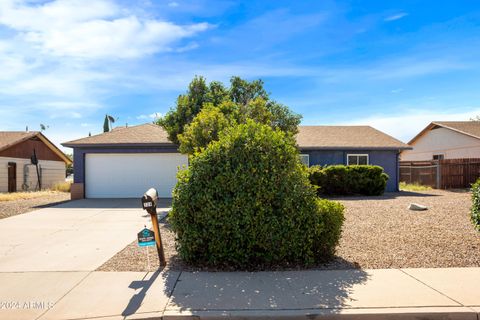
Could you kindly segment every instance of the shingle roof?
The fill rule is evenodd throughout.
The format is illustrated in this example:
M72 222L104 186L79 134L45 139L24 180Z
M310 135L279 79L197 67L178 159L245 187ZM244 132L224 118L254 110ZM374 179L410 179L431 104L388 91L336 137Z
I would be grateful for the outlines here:
M410 147L396 139L369 126L300 126L297 138L297 142L301 148L324 149L343 149L347 148L364 149L405 149ZM174 145L168 139L168 135L162 127L152 124L144 124L136 126L117 128L109 132L64 143L62 145L68 147L114 145L120 145L124 146L135 145Z
M425 128L418 134L407 143L411 144L421 137L425 132L435 128L436 127L441 127L449 129L469 136L480 139L480 121L433 121Z
M126 145L124 146L133 145L174 145L168 138L167 132L160 126L148 123L140 125L127 127L119 127L109 132L104 133L79 139L63 143L61 144L66 147L72 147L96 145Z
M0 131L0 151L5 150L19 143L34 137L38 138L44 143L55 153L66 163L68 164L72 163L71 159L70 159L56 146L47 138L40 132L36 131Z
M35 131L26 132L28 131L0 131L0 151L4 150L18 143L28 139L37 135L39 133Z
M397 150L404 149L409 149L410 147L404 143L384 133L369 126L300 126L297 138L297 142L300 148L307 149L346 149L350 148L355 149L393 149Z

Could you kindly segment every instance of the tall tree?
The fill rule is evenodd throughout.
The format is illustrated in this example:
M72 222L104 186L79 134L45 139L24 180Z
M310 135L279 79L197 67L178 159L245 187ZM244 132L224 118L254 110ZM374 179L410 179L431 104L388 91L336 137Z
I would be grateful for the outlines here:
M230 87L226 88L222 83L215 81L207 84L205 78L200 76L195 76L190 84L186 93L178 97L175 106L165 116L160 118L156 123L164 128L167 132L171 141L179 145L179 135L183 133L186 125L190 124L205 105L210 104L217 107L221 106L225 102L232 102L242 109L238 112L247 112L249 103L259 98L266 102L266 107L274 109L282 108L269 99L269 95L264 88L264 84L262 80L248 81L235 76L230 79ZM283 112L282 116L287 116L288 112ZM274 115L282 115L279 113L274 113L269 110Z
M115 118L107 114L106 113L103 126L103 130L104 132L108 132L113 129L113 123L116 121Z
M261 80L256 80L249 82L237 76L233 76L230 81L231 85L229 92L230 92L230 99L234 102L241 105L247 105L251 101L257 98L262 98L265 100L269 100L269 96L264 87L264 82Z
M226 101L217 107L210 104L205 105L192 122L186 125L183 133L178 135L180 145L179 149L181 153L192 154L200 152L207 147L210 142L218 140L221 132L238 124L244 124L251 120L259 123L268 125L275 129L278 129L293 137L297 132L301 117L291 111L287 107L272 101L268 102L261 97L257 97L246 105L240 105L230 101Z
M165 116L158 119L157 124L162 125L168 133L170 140L175 143L179 143L177 136L182 133L186 124L190 123L193 119L200 111L204 104L214 97L208 97L212 95L204 77L199 76L195 76L191 83L189 85L187 93L182 95L179 95L177 99L175 108L172 108Z

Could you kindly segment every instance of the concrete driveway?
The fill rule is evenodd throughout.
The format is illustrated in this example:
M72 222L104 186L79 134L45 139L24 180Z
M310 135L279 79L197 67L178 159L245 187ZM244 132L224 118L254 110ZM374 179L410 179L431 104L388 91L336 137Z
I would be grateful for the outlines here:
M141 209L140 199L85 199L65 203L54 207L46 208L0 220L0 272L39 271L91 271L96 269L123 248L136 239L136 235L144 226L151 227L151 221L149 215ZM168 211L170 204L170 200L162 200L158 210L159 214Z

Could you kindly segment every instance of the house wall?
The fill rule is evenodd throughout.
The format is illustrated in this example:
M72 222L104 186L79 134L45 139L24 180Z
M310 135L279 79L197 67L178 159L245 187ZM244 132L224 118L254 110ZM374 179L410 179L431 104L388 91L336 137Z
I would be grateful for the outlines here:
M392 192L398 191L399 174L398 161L398 151L394 150L301 150L301 154L309 154L310 166L315 165L323 165L321 166L340 164L347 165L347 154L369 154L369 164L381 166L389 177L385 191Z
M177 147L175 146L169 146L167 147L100 147L78 148L74 148L73 154L74 162L74 183L85 183L85 154L90 153L174 153L178 152Z
M30 159L33 154L34 149L38 159L56 161L63 161L55 152L42 141L38 137L34 137L27 140L16 144L4 150L0 151L0 157L8 157L15 158Z
M8 163L12 162L16 163L17 173L16 171L17 182L16 180L17 187L17 191L30 191L35 190L38 180L35 166L31 164L30 159L4 157L0 157L0 192L8 192ZM41 174L42 188L49 188L57 183L65 181L66 167L64 161L39 160L39 165Z
M434 154L444 154L444 159L475 158L480 158L480 139L474 138L449 129L441 127L428 131L411 145L414 149L403 151L400 156L402 161L419 161L432 160Z

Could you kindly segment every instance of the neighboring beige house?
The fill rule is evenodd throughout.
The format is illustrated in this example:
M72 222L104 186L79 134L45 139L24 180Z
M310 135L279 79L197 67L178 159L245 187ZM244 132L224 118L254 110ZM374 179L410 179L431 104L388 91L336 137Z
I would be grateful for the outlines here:
M480 121L436 121L431 123L417 135L408 143L414 149L402 151L400 157L402 161L419 161L445 159L480 158Z
M0 192L32 191L38 188L37 168L32 162L31 158L35 151L36 156L38 160L38 165L41 184L43 189L52 187L56 183L65 181L66 169L66 164L72 164L71 160L40 132L18 132L10 131L0 132Z

